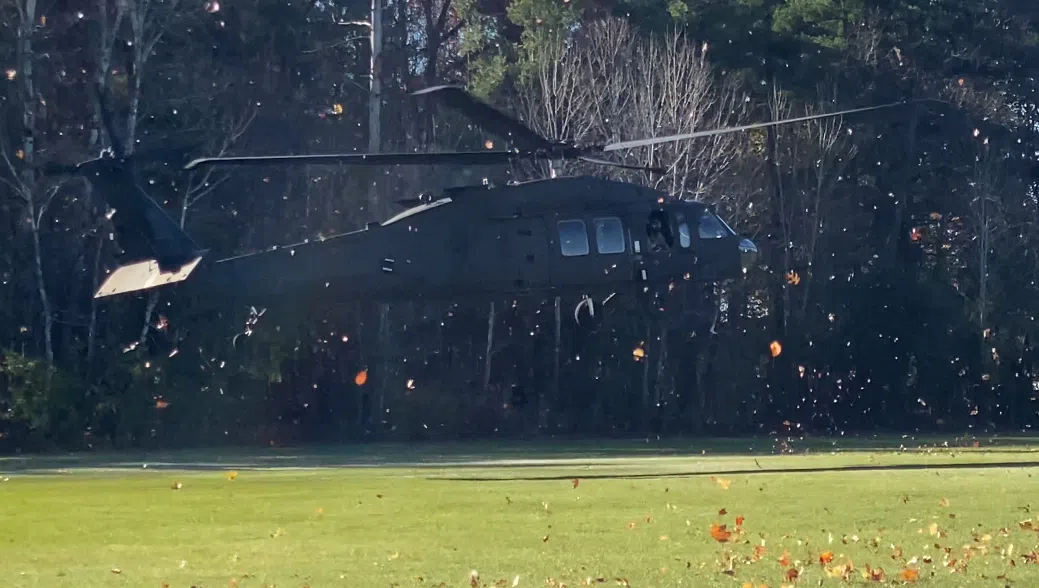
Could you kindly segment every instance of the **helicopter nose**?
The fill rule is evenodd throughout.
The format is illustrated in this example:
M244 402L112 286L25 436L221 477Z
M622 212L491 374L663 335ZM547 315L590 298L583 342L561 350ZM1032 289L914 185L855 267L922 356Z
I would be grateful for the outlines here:
M758 249L756 246L750 239L745 238L739 243L740 260L742 271L746 274L755 263L758 256Z

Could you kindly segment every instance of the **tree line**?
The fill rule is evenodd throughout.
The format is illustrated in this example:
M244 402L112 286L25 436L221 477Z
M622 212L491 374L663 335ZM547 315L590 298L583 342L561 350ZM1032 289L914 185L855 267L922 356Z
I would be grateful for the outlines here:
M1019 0L962 1L622 0L377 0L373 3L328 1L98 0L82 3L0 0L0 98L0 451L480 437L486 436L752 434L904 430L1028 429L1037 421L1036 324L1039 264L1035 63L1039 58L1039 7ZM926 99L883 111L631 150L625 162L669 167L666 177L575 164L519 165L499 169L299 168L181 171L171 164L141 170L141 184L212 256L237 254L355 229L398 212L397 196L472 181L586 173L645 184L707 202L762 249L759 264L739 280L702 289L680 285L655 318L623 304L611 307L601 330L578 330L569 317L576 301L549 298L449 304L349 303L321 309L267 309L199 304L181 309L161 292L101 302L91 296L121 252L104 199L82 178L41 173L46 164L82 162L118 142L129 152L162 147L200 155L477 149L501 141L408 92L439 83L460 84L550 138L597 144L876 104Z

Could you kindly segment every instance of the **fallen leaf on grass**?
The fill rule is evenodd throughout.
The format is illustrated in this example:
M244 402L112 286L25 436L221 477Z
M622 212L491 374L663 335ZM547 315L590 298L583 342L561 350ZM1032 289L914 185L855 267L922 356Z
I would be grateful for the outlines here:
M724 508L723 508L718 511L719 516L720 515L723 516L727 514L727 510Z
M121 574L121 569L117 568L112 568L111 571L114 574Z
M799 576L799 571L794 568L789 568L785 574L785 578L789 581L796 581Z
M850 580L850 575L854 570L854 566L850 563L847 563L825 568L825 572L828 578L840 578L846 581Z
M867 564L865 569L862 572L862 577L868 581L879 582L883 582L885 579L885 571L881 568L872 568Z
M820 564L824 566L832 562L834 558L833 552L827 551L819 555L819 560Z
M792 564L792 560L790 555L788 551L784 550L784 551L778 559L778 561L782 567L790 567Z
M736 517L735 522L735 523L737 527L742 526L745 520L744 516L741 515Z
M182 484L179 482L175 482L171 485L171 489L176 490L178 490L182 488Z
M911 568L906 568L901 571L899 575L899 579L905 582L914 582L920 579L920 574L918 570Z
M940 507L947 507L950 505L950 501L946 498L942 497L939 502Z
M710 534L716 541L724 543L730 539L732 533L726 529L726 525L720 525L716 523L712 523L710 527Z

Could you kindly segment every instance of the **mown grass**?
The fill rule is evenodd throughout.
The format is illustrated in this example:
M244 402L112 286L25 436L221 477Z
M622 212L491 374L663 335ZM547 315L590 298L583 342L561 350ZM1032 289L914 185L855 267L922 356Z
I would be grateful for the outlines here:
M1039 533L1019 523L1039 517L1039 478L1033 477L1039 454L1029 440L982 441L981 445L893 439L882 443L812 442L807 455L769 455L771 449L733 440L666 447L644 444L541 446L424 446L417 455L400 446L336 451L237 453L214 457L195 452L160 455L0 460L6 481L0 483L0 586L76 587L127 586L181 587L470 586L470 571L479 572L479 584L517 586L616 585L619 578L635 586L806 586L879 585L861 575L866 566L884 569L884 585L904 583L900 573L907 568L919 571L918 586L1039 586L1039 565L1028 560L1039 547ZM743 517L741 532L722 544L711 535L712 523L734 528L737 516ZM175 467L206 456L208 470L156 469L156 462ZM855 566L848 580L826 574L847 561ZM307 467L300 469L250 469L273 463ZM385 458L398 467L341 467L376 465ZM824 567L818 559L830 551L834 560ZM799 571L795 582L787 578L790 568ZM68 467L63 474L46 469Z

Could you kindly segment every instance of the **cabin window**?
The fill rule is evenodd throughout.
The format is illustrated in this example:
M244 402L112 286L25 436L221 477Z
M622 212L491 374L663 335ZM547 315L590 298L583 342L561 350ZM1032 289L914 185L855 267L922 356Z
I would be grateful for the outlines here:
M587 232L584 221L579 219L558 221L558 226L561 252L563 256L582 256L589 254L589 244Z
M689 248L691 244L691 237L690 230L688 225L684 220L678 225L679 233L679 243L682 248Z
M613 254L622 253L626 250L624 229L621 220L615 217L595 218L595 233L598 253L603 254Z
M717 239L726 237L732 235L718 217L709 211L705 210L701 216L698 228L698 236L702 239Z

